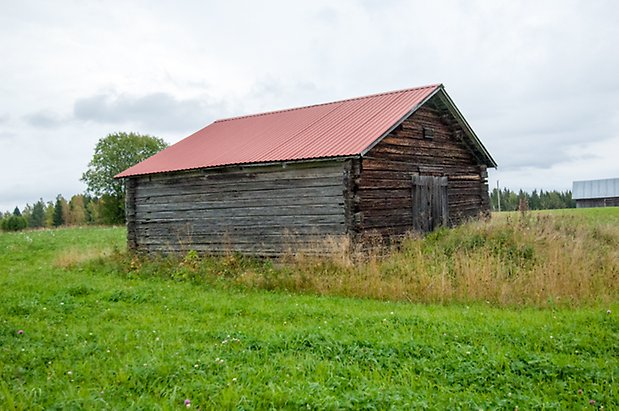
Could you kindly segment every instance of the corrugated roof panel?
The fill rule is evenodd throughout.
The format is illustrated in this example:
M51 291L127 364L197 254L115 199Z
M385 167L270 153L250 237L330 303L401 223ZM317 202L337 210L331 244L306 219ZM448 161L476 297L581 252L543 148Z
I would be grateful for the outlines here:
M217 137L225 140L229 135L234 134L234 123L242 123L245 127L246 134L235 136L247 142L235 150L225 151L217 158L219 164L232 164L256 162L262 162L272 157L271 153L287 146L290 140L312 124L320 121L333 109L333 105L311 106L303 110L294 110L279 114L277 119L273 119L270 115L243 118L236 120L229 120L222 123L227 125L226 134ZM277 152L274 159L277 161Z
M400 93L380 98L370 100L354 115L355 121L349 122L344 122L338 125L347 138L333 143L336 150L350 150L354 152L360 152L375 140L380 137L388 126L398 121L400 116L392 110L393 103L401 97ZM388 119L389 125L384 125L386 117Z
M364 123L359 123L355 128L355 124L351 124L354 129L350 135L359 137L356 142L371 140L370 145L375 140L370 137L376 135L381 136L391 127L402 118L422 101L421 97L426 97L426 93L400 93L398 96L387 101L382 102L377 99L370 102L373 106L368 108L369 111ZM357 151L362 151L370 144L359 145L354 145L355 141L352 141L353 144L351 148Z
M619 197L619 178L614 178L612 179L589 180L585 181L573 181L572 199L585 199L602 198Z
M311 158L328 150L335 156L349 155L350 154L336 149L335 141L346 141L349 137L339 129L342 125L355 122L357 117L357 113L367 104L367 99L359 99L341 104L334 110L329 115L322 123L315 124L296 137L292 142L279 153L284 156L297 159L306 158Z
M120 173L118 177L238 164L258 163L359 155L399 121L442 87L440 84L380 94L318 105L221 120L217 121L146 160Z

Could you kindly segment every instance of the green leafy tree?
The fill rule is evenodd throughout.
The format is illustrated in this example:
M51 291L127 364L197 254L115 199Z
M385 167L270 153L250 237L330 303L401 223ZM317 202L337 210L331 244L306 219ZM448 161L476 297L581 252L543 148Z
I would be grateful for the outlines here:
M89 164L88 170L82 175L82 179L87 185L88 193L105 199L102 205L105 209L100 212L104 219L103 223L112 224L119 224L125 221L124 209L125 189L123 181L114 179L115 175L166 148L167 144L161 139L156 137L134 133L117 132L100 139L95 148L95 152Z
M80 194L71 197L70 201L68 203L68 215L66 221L67 225L84 225L86 222L86 213L84 195Z
M30 221L31 216L33 207L31 205L27 204L26 205L21 211L21 216L23 216L26 220L29 224ZM30 225L30 224L27 225L31 226Z
M52 227L53 225L54 211L54 202L49 201L46 203L45 210L45 227Z
M88 224L101 224L102 222L100 216L98 204L99 200L88 195L85 196L86 202L86 219Z

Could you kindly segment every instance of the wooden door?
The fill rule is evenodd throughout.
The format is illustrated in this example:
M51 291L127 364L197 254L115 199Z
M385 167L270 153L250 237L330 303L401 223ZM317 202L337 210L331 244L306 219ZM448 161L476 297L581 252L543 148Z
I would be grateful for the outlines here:
M448 182L447 177L419 176L412 176L412 201L413 227L415 231L428 232L433 230L440 226L448 225L448 205L447 188Z

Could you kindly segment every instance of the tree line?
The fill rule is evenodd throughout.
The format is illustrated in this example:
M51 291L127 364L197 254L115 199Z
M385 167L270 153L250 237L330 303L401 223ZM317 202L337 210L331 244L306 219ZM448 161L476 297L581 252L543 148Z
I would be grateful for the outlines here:
M17 231L27 228L48 228L64 226L97 225L111 225L124 223L118 219L117 201L108 196L96 197L85 194L77 194L66 200L62 195L58 195L54 201L45 201L41 199L32 205L28 204L21 211L17 206L12 212L0 213L0 228L5 231Z
M514 211L519 210L523 207L532 210L554 209L575 208L577 203L572 198L572 193L570 190L564 191L549 191L539 190L541 191L534 190L530 193L521 190L517 193L506 188L499 190L495 187L490 194L491 206L493 211Z

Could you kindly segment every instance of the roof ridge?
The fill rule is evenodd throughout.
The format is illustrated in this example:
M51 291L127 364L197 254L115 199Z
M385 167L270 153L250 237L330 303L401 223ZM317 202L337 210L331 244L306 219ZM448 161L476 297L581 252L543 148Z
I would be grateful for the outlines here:
M425 89L431 88L442 87L442 82L429 85L423 86L378 93L362 96L340 100L303 106L270 111L259 113L238 116L220 119L215 120L213 123L220 123L239 119L257 117L293 111L334 104L339 104L351 101L359 100L393 94Z

